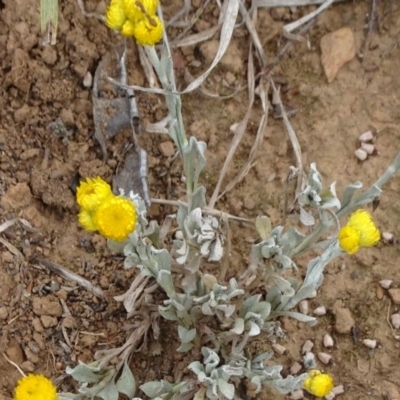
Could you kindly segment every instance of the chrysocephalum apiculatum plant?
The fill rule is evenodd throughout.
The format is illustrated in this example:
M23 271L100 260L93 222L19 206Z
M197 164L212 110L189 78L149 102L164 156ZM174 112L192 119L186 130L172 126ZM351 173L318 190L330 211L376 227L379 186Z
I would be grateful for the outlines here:
M158 315L148 314L148 319L141 322L122 347L96 353L96 360L88 364L80 363L66 372L80 383L79 393L59 393L59 399L101 398L105 400L117 400L120 392L133 399L137 391L136 382L129 365L138 337L143 336L152 325L158 331L157 318L165 318L175 322L180 342L177 351L186 353L189 361L194 348L202 356L188 362L187 369L191 372L172 383L165 380L146 382L138 388L150 399L230 399L239 398L236 390L238 381L245 378L253 384L255 393L259 393L264 385L272 386L283 394L302 388L316 396L323 397L333 388L333 378L315 369L315 362L307 363L308 372L295 376L282 374L283 366L272 364L273 352L254 353L250 344L254 337L274 342L285 336L278 319L285 315L310 324L316 324L316 318L293 310L301 301L313 296L322 283L324 269L330 261L345 253L353 254L361 248L375 245L379 240L380 234L369 213L361 208L381 196L381 187L400 168L400 154L378 181L358 197L355 192L363 186L359 181L345 188L342 199L337 198L334 184L324 189L321 176L314 163L310 165L307 185L297 198L300 223L310 228L307 235L293 227L287 230L282 226L273 227L268 217L257 217L256 227L261 239L251 249L249 266L242 279L231 279L227 282L218 282L218 272L214 275L204 272L204 262L219 264L224 253L225 238L220 219L206 212L205 188L199 184L199 176L206 163L206 144L193 137L186 138L181 111L181 98L176 88L168 43L162 20L157 14L158 0L112 0L106 14L106 25L127 37L133 36L139 44L143 45L163 88L170 119L169 134L176 145L183 163L186 182L187 203L180 202L175 222L179 229L171 248L164 247L159 241L160 229L155 221L148 221L145 204L138 194L120 189L118 194L112 193L110 186L100 177L86 177L77 189L77 202L80 207L79 222L87 231L97 231L108 239L108 247L125 255L123 268L136 268L140 271L138 284L132 283L132 290L149 282L156 282L165 293L166 299L158 307ZM296 270L295 257L310 250L320 249L321 254L308 263L304 280L300 282L289 270ZM128 291L126 296L118 296L123 301L129 316L138 312L137 305L132 298L132 291ZM249 293L247 282L256 283L265 295ZM160 59L154 46L163 36L164 41ZM350 214L347 225L339 228L339 220ZM182 266L179 275L172 270L173 261ZM43 399L53 400L52 390L50 396ZM118 362L109 363L117 358Z

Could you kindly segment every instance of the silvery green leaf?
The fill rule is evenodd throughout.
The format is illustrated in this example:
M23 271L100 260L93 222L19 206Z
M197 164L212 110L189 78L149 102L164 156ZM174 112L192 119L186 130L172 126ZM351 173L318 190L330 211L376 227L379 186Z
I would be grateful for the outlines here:
M200 186L192 193L191 200L191 209L199 208L201 209L205 207L206 206L206 202L205 197L206 190L204 186Z
M194 328L189 330L184 327L180 325L178 327L178 334L180 339L182 343L188 343L192 341L195 338L196 334L196 329Z
M361 189L363 185L360 181L357 181L352 184L348 185L344 190L343 193L342 204L342 208L343 208L348 205L353 197L355 192L360 189Z
M169 305L168 307L159 306L158 309L158 311L162 317L168 320L175 321L179 321L179 319L176 313L176 309L175 309Z
M263 364L265 360L266 361L270 359L271 359L274 354L274 352L272 351L269 351L262 353L258 355L253 359L251 360L252 364L256 364L258 363Z
M163 269L158 272L157 278L157 282L164 290L168 296L169 297L173 297L175 293L175 290L172 277L171 272Z
M102 372L100 367L95 362L95 365L85 364L79 360L79 364L73 368L70 368L68 365L66 368L66 373L70 375L78 382L95 383L100 381L105 371Z
M322 209L325 209L336 208L338 211L341 207L341 203L336 194L336 182L333 182L328 190L324 190L321 194L321 203L320 205Z
M251 337L259 335L261 331L259 325L254 322L251 320L250 320L246 322L246 326L249 327L249 336Z
M186 179L190 187L190 192L193 192L197 186L199 176L204 167L206 163L205 152L207 147L206 143L197 141L197 139L192 136L189 140L188 144L183 148L183 152L182 156L183 158L185 169Z
M209 303L204 303L203 305L202 303L201 309L203 314L206 315L210 316L214 315L214 313Z
M296 306L299 302L303 300L311 297L316 288L314 285L305 285L303 284L297 291L294 296L291 297L290 300L285 303L282 300L282 308L278 308L284 310L289 310Z
M182 232L184 231L184 222L189 213L188 207L187 205L182 203L183 202L179 202L179 205L177 215L177 221L178 225Z
M153 398L164 394L171 393L171 392L173 388L172 384L164 380L159 381L161 382L155 381L148 382L140 386L140 388L148 397Z
M223 255L223 247L220 239L218 235L213 242L212 244L211 253L208 259L209 262L215 262L220 261Z
M239 377L243 376L243 367L236 367L229 365L225 365L227 364L223 365L220 368L228 378L231 376L239 376Z
M315 218L308 212L302 207L300 205L300 221L303 225L308 226L313 226L315 223Z
M308 374L302 374L302 375L294 377L295 376L290 375L285 378L270 380L266 381L265 383L273 387L278 390L281 394L287 394L292 392L303 387L303 383Z
M157 249L152 246L151 245L151 249L152 255L157 264L157 269L170 271L171 269L171 257L169 253L166 249Z
M243 303L240 310L239 316L242 318L244 318L248 311L260 300L261 296L260 294L256 294L258 295L254 295L246 299Z
M139 260L137 256L135 255L129 255L125 257L124 262L124 269L129 269L135 267L137 267L139 263Z
M128 396L128 398L132 398L133 397L136 390L136 384L135 379L126 361L125 360L121 375L117 382L116 381L116 385L118 392L122 393Z
M283 255L282 254L274 257L274 261L280 264L280 270L283 271L289 269L296 269L296 265L293 263L292 259L285 255Z
M295 248L301 243L303 242L306 236L294 228L290 228L282 237L280 243L282 247L282 253L285 255L290 255L290 252Z
M272 313L274 317L283 316L288 316L292 318L296 319L302 322L311 323L311 324L315 322L316 322L316 318L301 313L289 311L277 311Z
M119 395L116 384L115 385L114 379L111 379L104 388L100 389L94 396L99 397L105 400L118 400L119 396ZM91 389L92 390L96 389L94 385ZM100 386L100 382L98 385Z
M244 331L244 324L245 322L243 318L237 318L235 321L234 326L231 330L230 328L230 332L234 333L238 335L242 334Z
M265 320L268 316L270 314L271 308L271 304L265 301L261 301L252 306L251 309L252 312L260 315L261 318Z
M209 255L210 251L211 244L212 244L211 240L210 240L203 243L200 248L200 254L204 256L205 256Z
M317 194L321 191L322 187L322 178L319 172L316 167L316 163L311 163L310 165L310 169L308 175L308 182L312 189L316 190Z
M189 363L188 369L190 369L195 375L199 375L200 372L204 372L204 368L203 364L198 361L195 361L190 364Z
M272 226L270 218L266 216L260 216L256 218L255 226L259 235L262 240L266 240L271 236Z
M110 250L116 253L123 253L124 251L124 247L126 246L127 242L125 241L121 242L117 242L113 240L109 239L107 241L107 245Z
M190 351L193 348L194 344L192 343L183 343L178 347L177 351L182 353Z
M235 309L235 305L230 304L226 305L227 304L223 304L221 305L217 305L215 308L218 310L222 311L226 319L227 318L228 318L234 313Z
M218 388L219 390L222 394L224 396L228 399L230 400L234 398L235 390L235 389L234 385L224 381L225 380L219 379L217 381Z

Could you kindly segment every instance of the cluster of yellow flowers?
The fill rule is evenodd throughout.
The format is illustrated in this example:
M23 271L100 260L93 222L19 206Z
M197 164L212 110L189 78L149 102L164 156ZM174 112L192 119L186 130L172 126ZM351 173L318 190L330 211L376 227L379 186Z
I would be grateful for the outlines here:
M51 380L42 375L29 374L29 375L24 377L19 380L15 389L15 392L13 400L56 400L58 399L55 387Z
M88 231L98 231L102 236L119 242L125 240L131 232L133 232L136 226L137 218L136 208L132 201L121 196L115 196L112 192L110 185L99 177L94 178L89 178L82 182L77 189L77 202L81 208L78 218L81 225Z
M358 210L350 216L347 224L340 229L338 236L340 247L349 254L353 254L357 252L360 247L370 247L375 245L380 239L380 233L370 215L366 210Z
M325 396L330 393L334 386L332 377L328 374L324 374L317 370L310 370L308 373L308 377L304 380L303 385L306 390L311 394L317 397L321 398Z
M139 44L143 45L152 46L161 40L163 32L163 26L159 18L156 14L156 10L158 5L158 0L111 0L111 1L106 13L106 25L110 28L119 31L125 36L134 36Z

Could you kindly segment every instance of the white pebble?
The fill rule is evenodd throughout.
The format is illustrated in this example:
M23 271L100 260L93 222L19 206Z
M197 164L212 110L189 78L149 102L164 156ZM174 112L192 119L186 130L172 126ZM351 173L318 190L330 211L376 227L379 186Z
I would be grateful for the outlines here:
M307 300L303 300L299 302L299 309L301 313L306 314L308 313L308 309L309 309L308 305L308 301Z
M321 352L317 354L318 358L321 362L325 364L329 364L332 360L332 356L331 355L326 353Z
M300 389L300 390L293 391L290 396L290 399L293 400L300 400L304 398L304 395L303 390Z
M312 292L311 292L310 296L307 298L312 299L317 297L317 291L315 290Z
M396 313L391 316L391 322L394 328L396 329L400 328L400 314L398 313Z
M89 71L87 71L83 79L83 86L87 88L89 88L91 87L93 82L93 78L91 72Z
M307 353L311 351L314 345L314 344L311 340L307 340L304 344L302 348L302 354L303 354Z
M375 340L369 339L365 339L362 341L365 346L369 348L373 349L377 347L377 341Z
M363 142L361 145L361 149L365 150L366 153L370 155L374 154L375 148L373 144L365 143Z
M365 132L359 136L359 141L361 142L365 142L372 141L374 139L374 135L372 131L367 131Z
M393 281L389 279L385 279L380 281L379 282L380 286L384 289L389 289L391 286L393 282Z
M239 123L235 123L231 125L230 128L230 132L233 134L235 134L237 129L239 125Z
M298 362L296 361L292 366L290 369L290 374L293 375L297 375L298 371L299 373L302 368L302 365Z
M312 352L307 352L303 357L303 363L305 368L308 369L316 369L315 356Z
M388 232L383 232L382 235L383 240L388 243L393 243L394 239L394 235L392 233Z
M336 395L343 394L345 392L344 387L343 385L339 385L335 387L334 387L331 392L332 393Z
M334 346L334 342L332 337L328 334L324 334L326 335L324 336L323 341L324 347L329 348L333 347Z
M354 154L358 160L363 161L367 159L368 155L366 151L360 148L356 150L355 150Z
M324 397L325 400L332 400L336 397L334 393L331 392L329 393L325 396Z
M323 306L321 306L314 309L313 314L319 316L325 315L326 313L326 308Z
M281 355L285 354L286 350L287 349L283 346L279 344L275 344L277 343L273 344L272 343L272 347L275 352L280 355Z

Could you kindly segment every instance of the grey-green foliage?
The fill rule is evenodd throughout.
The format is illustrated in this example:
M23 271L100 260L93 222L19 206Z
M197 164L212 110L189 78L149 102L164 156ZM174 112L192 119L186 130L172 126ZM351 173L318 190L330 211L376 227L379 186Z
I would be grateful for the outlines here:
M119 378L117 379L119 372L115 366L105 366L99 361L88 364L80 363L74 368L67 367L66 372L73 377L76 381L81 383L78 394L66 393L59 394L60 400L66 399L75 400L81 400L86 399L101 398L105 400L119 400L119 394L124 394L130 398L134 396L136 389L136 382L127 362L124 363Z

